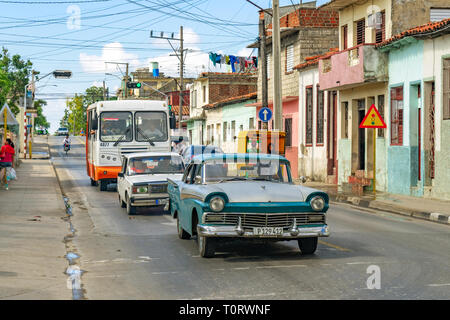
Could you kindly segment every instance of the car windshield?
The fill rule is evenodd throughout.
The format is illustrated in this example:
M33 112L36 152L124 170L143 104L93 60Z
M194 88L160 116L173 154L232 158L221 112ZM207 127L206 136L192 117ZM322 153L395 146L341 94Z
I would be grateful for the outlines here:
M179 174L183 173L184 169L181 158L180 156L172 156L168 155L166 156L152 156L133 158L129 159L128 171L128 175L153 174Z
M204 169L202 173L205 177L206 183L211 182L220 182L246 180L264 181L268 181L286 183L292 183L288 161L273 159L268 160L266 159L254 159L247 160L243 159L231 160L232 161L214 160L207 160L204 164Z
M153 112L135 112L136 138L137 141L147 141L147 139L158 142L167 141L168 137L167 126L167 114L161 111L157 112L153 111Z
M129 112L103 112L101 114L100 125L101 141L108 142L115 142L121 138L121 141L132 141L132 114Z

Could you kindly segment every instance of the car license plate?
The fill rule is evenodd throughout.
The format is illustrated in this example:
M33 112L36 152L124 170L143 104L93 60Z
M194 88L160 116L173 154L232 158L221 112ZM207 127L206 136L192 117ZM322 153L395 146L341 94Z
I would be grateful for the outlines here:
M283 228L281 227L254 227L253 230L254 235L263 236L278 236L283 234Z

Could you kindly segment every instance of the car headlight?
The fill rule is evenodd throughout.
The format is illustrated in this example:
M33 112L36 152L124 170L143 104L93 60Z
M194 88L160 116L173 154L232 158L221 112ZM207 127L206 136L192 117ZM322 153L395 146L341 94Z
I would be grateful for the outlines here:
M210 207L213 211L218 212L222 211L225 205L225 201L220 197L213 197L210 201Z
M323 197L319 196L314 196L310 201L311 208L315 211L321 211L324 209L325 205L325 201Z
M146 186L136 186L138 187L133 187L133 193L147 193L148 191L148 187Z

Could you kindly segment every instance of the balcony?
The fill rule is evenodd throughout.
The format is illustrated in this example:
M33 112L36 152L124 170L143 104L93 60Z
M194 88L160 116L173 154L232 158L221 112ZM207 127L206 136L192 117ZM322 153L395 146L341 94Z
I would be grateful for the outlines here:
M320 88L323 90L339 90L353 88L368 83L383 82L388 80L388 59L387 54L375 49L374 44L362 44L355 47L344 50L327 57L319 60L319 76Z

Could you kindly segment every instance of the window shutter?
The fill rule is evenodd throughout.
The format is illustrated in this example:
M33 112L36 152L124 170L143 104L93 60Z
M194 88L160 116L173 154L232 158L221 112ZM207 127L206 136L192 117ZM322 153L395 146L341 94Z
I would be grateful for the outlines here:
M365 19L363 19L356 22L357 26L357 36L356 43L357 45L361 44L365 42Z
M376 30L376 43L379 43L385 40L385 11L382 11L381 14L381 24L380 28Z
M290 72L293 71L294 61L294 46L292 45L290 45L286 47L286 72Z

